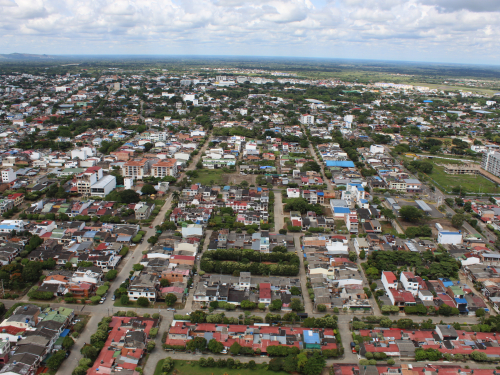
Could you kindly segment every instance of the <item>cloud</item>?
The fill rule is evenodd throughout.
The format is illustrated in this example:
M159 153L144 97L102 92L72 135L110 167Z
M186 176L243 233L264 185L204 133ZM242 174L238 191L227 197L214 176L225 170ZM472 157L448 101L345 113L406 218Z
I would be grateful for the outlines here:
M352 57L392 59L436 60L496 63L500 57L500 1L485 0L473 2L468 0L325 0L312 2L308 0L34 0L0 0L0 31L3 36L0 40L0 50L7 52L25 52L59 54L102 54L113 53L196 54L293 55L311 57Z
M472 0L424 0L423 3L429 5L436 6L439 10L447 12L452 12L462 10L468 10L472 12L491 12L500 11L500 2L496 0L482 0L476 1Z

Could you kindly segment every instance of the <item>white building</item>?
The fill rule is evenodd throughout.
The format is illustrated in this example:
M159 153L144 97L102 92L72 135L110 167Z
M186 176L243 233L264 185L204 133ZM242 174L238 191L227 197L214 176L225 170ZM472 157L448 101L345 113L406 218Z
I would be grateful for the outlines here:
M365 238L355 238L353 242L354 246L355 249L358 255L362 251L368 252L369 251L369 247L368 243Z
M439 231L438 234L438 243L441 244L451 244L455 245L463 243L463 239L461 231L454 232L448 231Z
M71 159L75 159L77 158L80 160L85 160L90 157L95 156L95 149L88 147L81 147L83 148L71 150Z
M417 296L419 289L419 284L415 276L412 272L402 272L400 278L400 280L405 290L411 293L412 293L413 296Z
M133 188L134 182L134 178L132 177L127 177L125 178L124 179L124 184L125 190L129 190Z
M116 177L112 175L108 175L103 177L103 178L99 180L91 186L90 196L101 197L103 198L116 188Z
M383 154L385 151L384 147L381 145L371 145L370 148L370 153L375 154Z
M381 280L387 293L389 294L389 289L393 289L397 290L397 283L398 285L397 279L393 272L387 271L383 271L382 273Z
M182 237L185 238L192 235L203 236L203 229L202 225L198 224L189 224L185 227L182 227Z
M17 179L17 173L11 168L7 168L9 169L2 170L2 182L5 183L9 183Z
M482 164L481 162L481 167L488 172L491 173L496 176L500 176L500 152L494 151L492 151L494 150L483 153Z
M301 116L300 121L302 124L307 125L313 125L314 123L314 116L306 114L305 114Z
M300 198L300 189L296 188L287 188L287 197L290 198Z

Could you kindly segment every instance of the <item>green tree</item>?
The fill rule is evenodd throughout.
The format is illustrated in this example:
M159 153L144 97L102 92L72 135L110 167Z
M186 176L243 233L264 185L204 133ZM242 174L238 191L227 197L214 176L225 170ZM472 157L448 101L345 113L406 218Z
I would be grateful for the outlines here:
M66 336L63 340L62 344L62 348L66 350L71 349L75 342L74 341L70 336Z
M60 350L58 351L52 355L47 362L47 366L50 370L55 371L57 370L65 359L66 352L64 350Z
M73 370L72 375L86 375L88 370L88 367L84 366L78 366Z
M477 308L475 315L476 313L476 317L484 317L485 315L485 310L483 308L479 308L478 310Z
M89 345L85 345L81 350L81 354L86 358L88 358L92 360L92 363L96 359L99 353L99 350L93 346Z
M464 222L465 218L463 214L456 214L452 217L451 221L452 225L456 228L461 228Z
M423 216L423 212L419 209L417 207L411 206L407 205L409 206L404 206L400 209L399 213L402 218L407 221L412 222L417 222L421 220Z
M296 298L292 298L291 301L290 306L293 311L301 311L305 308L304 307L300 299Z
M120 297L120 303L125 306L129 304L129 299L128 295L125 294Z
M165 297L165 303L169 306L173 306L177 300L177 296L171 293L168 293Z
M31 261L23 268L22 273L22 277L24 281L30 282L34 282L39 280L41 275L42 275L42 262Z
M268 366L271 371L279 372L282 368L283 361L282 358L272 358L270 362L269 361L269 366Z
M224 348L223 344L214 339L211 339L208 343L208 350L213 353L218 353L222 352Z
M162 368L162 373L167 373L171 371L174 367L174 360L170 357L168 357L164 359L164 360Z
M186 345L186 349L194 352L194 351L198 350L200 351L204 351L207 346L207 341L205 338L201 337L196 337L192 340L189 340Z
M231 345L230 350L231 354L236 355L238 355L240 352L242 347L241 346L238 342L235 342Z
M142 188L141 189L141 193L145 195L153 195L157 193L155 188L150 184L144 184Z
M139 297L136 302L138 303L136 304L142 307L148 307L150 303L149 299L146 297Z
M281 310L282 305L282 301L278 299L277 299L273 301L272 301L270 305L269 306L269 310L272 311L277 311Z
M488 358L486 354L486 353L478 351L473 351L470 355L471 359L472 359L475 361L480 361L482 362L487 360Z
M118 273L118 271L113 269L111 270L109 270L106 274L106 279L110 281L115 279Z
M191 323L205 323L206 321L206 314L205 312L200 310L195 310L197 311L192 312L190 316L191 316Z

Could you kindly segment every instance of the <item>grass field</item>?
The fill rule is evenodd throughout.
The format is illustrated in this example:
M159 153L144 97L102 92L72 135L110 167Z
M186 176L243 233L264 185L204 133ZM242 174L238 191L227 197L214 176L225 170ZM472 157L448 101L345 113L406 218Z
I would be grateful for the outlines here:
M199 176L191 180L194 183L200 183L203 185L211 185L212 180L214 184L222 184L223 182L223 177L224 173L222 169L215 169L211 170L207 169L203 169L201 170L197 170L198 175Z
M436 187L443 189L447 192L451 192L453 187L460 186L468 192L492 194L500 194L500 188L494 183L480 175L451 175L444 172L444 168L433 162L434 166L432 173L428 175L439 185Z
M387 221L381 221L380 223L382 226L382 232L383 234L387 234L396 235L397 233L396 229L394 229L391 223Z
M174 373L178 375L222 375L226 374L231 375L253 375L257 373L260 375L290 375L287 373L282 371L278 372L267 370L267 365L262 364L258 364L255 370L246 369L233 369L213 367L214 368L206 367L200 367L195 360L193 366L191 361L178 360L174 360L174 368L171 373ZM154 375L160 375L162 374L161 370L163 365L163 360L160 360L157 365L155 370ZM244 363L248 362L252 359L244 357L239 360Z

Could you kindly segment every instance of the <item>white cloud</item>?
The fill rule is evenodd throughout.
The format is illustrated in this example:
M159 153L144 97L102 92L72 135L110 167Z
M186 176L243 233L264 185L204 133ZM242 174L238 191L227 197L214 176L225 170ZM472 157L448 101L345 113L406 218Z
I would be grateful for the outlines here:
M497 63L500 52L500 2L496 0L469 1L463 0L314 0L314 4L307 0L41 0L0 0L0 50L4 52L24 52L58 54L103 54L112 53L284 55L293 56L344 57L383 59L441 60L461 62Z

